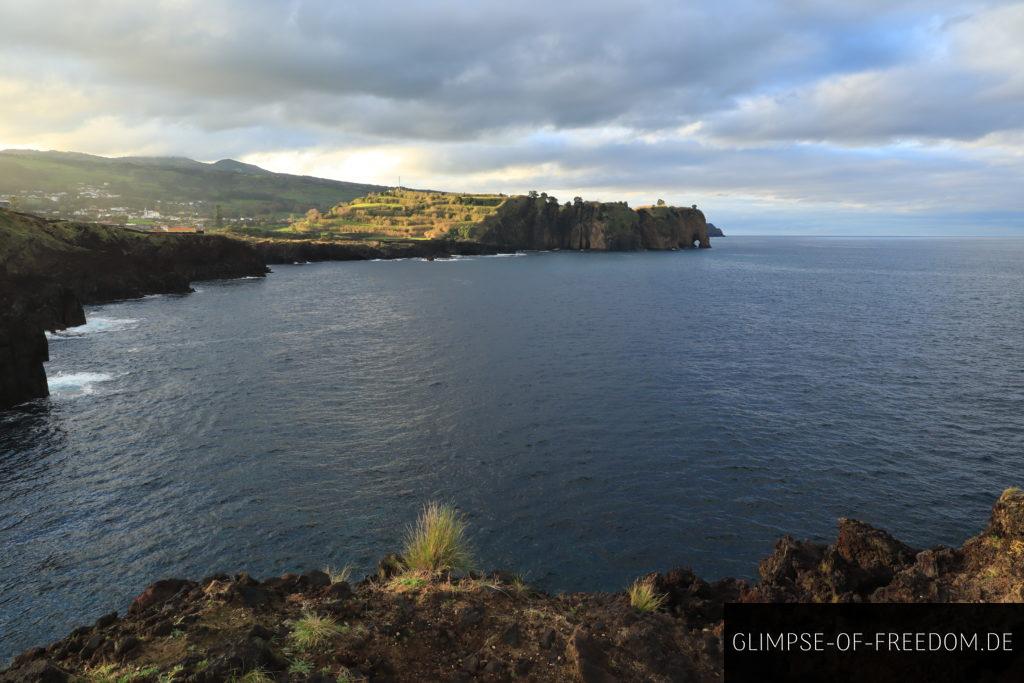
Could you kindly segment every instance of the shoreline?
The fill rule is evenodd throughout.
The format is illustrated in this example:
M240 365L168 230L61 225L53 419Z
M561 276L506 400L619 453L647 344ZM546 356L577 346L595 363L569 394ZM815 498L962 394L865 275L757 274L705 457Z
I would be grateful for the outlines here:
M707 583L685 567L643 577L663 599L652 609L638 607L625 592L548 594L532 589L517 576L500 571L426 575L409 571L397 554L381 559L376 573L356 583L317 570L258 581L246 574L211 576L201 580L162 579L138 595L122 616L112 612L47 646L25 650L0 675L0 683L34 680L61 681L103 675L128 681L315 680L501 680L528 676L537 681L678 680L721 681L723 662L723 612L725 603L873 603L1024 602L1024 573L1020 561L1024 540L1024 491L1010 487L995 502L986 528L956 548L916 549L865 523L841 517L836 541L828 545L783 536L761 564L759 582L727 578ZM298 638L315 622L324 632L315 644Z
M46 333L86 324L83 306L140 298L150 295L190 293L194 281L266 276L271 265L335 261L425 259L513 254L536 245L507 246L468 240L321 241L254 238L216 234L179 235L142 233L98 224L49 219L0 208L0 235L10 242L0 254L0 264L5 268L0 276L0 411L49 395L44 366L49 357ZM606 247L591 249L589 245L581 251L607 251ZM706 231L700 237L707 242Z

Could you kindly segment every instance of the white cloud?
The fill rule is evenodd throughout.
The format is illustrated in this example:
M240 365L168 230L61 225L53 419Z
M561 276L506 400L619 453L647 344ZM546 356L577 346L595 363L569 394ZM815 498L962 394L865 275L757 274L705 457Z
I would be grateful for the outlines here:
M825 141L869 145L905 141L977 140L996 133L1024 129L1024 50L1020 39L1024 32L1024 3L995 7L936 27L930 49L905 63L847 74L825 76L813 82L771 93L755 94L741 98L733 110L723 112L712 120L707 129L710 134L741 143L789 141Z

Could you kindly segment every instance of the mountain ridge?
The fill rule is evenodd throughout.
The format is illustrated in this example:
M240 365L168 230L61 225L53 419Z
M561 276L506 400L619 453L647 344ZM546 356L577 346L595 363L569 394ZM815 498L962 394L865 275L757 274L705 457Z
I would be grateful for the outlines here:
M182 218L182 223L209 223L216 219L218 204L223 219L282 224L292 215L304 213L312 207L327 208L337 203L386 188L375 184L351 182L276 172L233 159L204 162L184 157L155 157L143 156L107 157L76 152L7 149L0 152L0 197L14 197L17 208L51 217L83 219L123 223L148 210L158 209L163 214Z

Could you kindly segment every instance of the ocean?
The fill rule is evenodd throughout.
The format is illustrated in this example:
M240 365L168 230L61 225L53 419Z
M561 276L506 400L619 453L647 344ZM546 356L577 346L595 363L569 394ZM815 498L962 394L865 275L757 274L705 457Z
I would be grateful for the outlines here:
M0 662L115 608L123 612L133 596L157 578L245 571L259 577L347 564L366 574L385 553L399 550L405 530L426 500L451 501L466 513L479 567L516 571L546 590L619 590L644 572L687 565L706 578L756 576L757 564L781 534L830 541L840 515L863 519L914 545L957 544L981 529L1001 489L1024 482L1024 239L725 237L705 251L626 253L530 253L512 256L275 266L268 278L196 283L193 295L153 297L89 308L87 325L50 336L50 397L0 417Z

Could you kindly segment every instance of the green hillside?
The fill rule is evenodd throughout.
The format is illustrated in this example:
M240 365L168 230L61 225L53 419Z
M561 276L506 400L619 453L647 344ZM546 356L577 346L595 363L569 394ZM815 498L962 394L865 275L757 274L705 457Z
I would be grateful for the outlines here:
M401 238L434 238L452 235L466 238L471 236L472 228L491 215L509 198L505 195L434 192L394 188L368 194L336 205L326 212L311 208L302 219L292 223L285 232L296 235L358 239Z
M16 208L44 215L115 222L146 222L141 214L145 210L156 211L173 222L188 223L204 222L212 228L218 204L225 223L261 224L270 223L284 224L291 214L303 215L310 207L326 208L383 188L379 186L276 173L233 160L224 160L209 164L178 157L136 157L110 158L74 153L0 150L0 199L13 196Z

